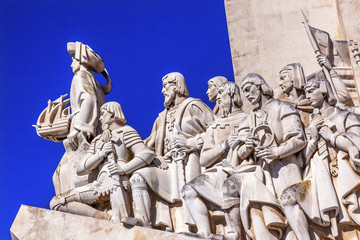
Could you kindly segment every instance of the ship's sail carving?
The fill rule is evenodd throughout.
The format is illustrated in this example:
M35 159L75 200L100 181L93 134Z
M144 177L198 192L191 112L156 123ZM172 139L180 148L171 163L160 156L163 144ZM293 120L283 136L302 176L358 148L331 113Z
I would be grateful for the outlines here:
M64 99L69 95L67 94L61 96L54 101L49 100L48 105L41 113L38 118L37 124L33 126L35 127L38 135L48 140L56 142L60 142L64 140L67 136L69 132L71 119L70 106L66 107L70 101L70 99Z

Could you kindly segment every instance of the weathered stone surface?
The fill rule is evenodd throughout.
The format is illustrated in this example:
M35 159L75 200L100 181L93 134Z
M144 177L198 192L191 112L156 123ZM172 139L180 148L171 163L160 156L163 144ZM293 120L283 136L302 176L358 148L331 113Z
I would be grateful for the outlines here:
M234 71L235 79L237 83L247 74L252 72L261 74L275 91L280 91L278 84L279 79L278 74L282 67L289 63L293 63L297 62L301 63L304 69L305 75L309 75L316 71L320 70L314 53L303 26L303 20L300 9L302 9L307 17L311 26L328 32L333 40L360 40L360 20L357 16L360 8L360 2L356 1L338 0L340 1L326 0L315 1L311 0L296 1L276 0L257 0L253 1L243 0L225 0L225 5ZM355 76L358 85L359 80L358 67L353 62L352 67L355 71ZM244 110L251 109L250 104L244 100Z
M44 239L49 240L71 239L84 240L98 239L117 240L124 239L128 240L135 239L139 240L156 239L187 239L189 240L198 238L151 229L136 226L131 228L127 228L122 225L105 220L98 219L54 211L30 206L22 205L11 227L11 236L13 240L18 240L33 239L40 240Z

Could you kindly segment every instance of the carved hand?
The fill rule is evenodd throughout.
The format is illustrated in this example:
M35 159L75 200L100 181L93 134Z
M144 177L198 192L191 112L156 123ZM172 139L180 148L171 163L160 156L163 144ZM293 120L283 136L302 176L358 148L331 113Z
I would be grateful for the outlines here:
M123 166L117 163L112 163L108 165L108 169L109 169L111 175L116 175L114 174L121 175L125 175L126 173L126 172Z
M159 157L156 157L153 161L154 164L158 167L163 170L165 170L169 168L168 164L165 161L165 160Z
M110 153L114 151L113 146L114 145L110 142L106 142L108 143L105 143L102 149L99 154L100 157L103 158L105 157Z
M75 151L78 147L78 141L77 137L79 133L79 131L75 129L69 133L67 137L67 139L69 142L69 144L72 150Z
M179 148L184 147L188 148L191 147L191 146L188 139L187 139L182 135L181 134L177 135L174 139L173 142L175 146L175 147Z
M251 153L258 144L259 142L259 138L256 136L249 136L248 138L247 136L245 143L246 151L247 153Z
M310 135L310 138L312 141L313 139L316 144L319 139L319 128L321 128L324 122L323 118L319 115L316 115L312 120L308 128L308 131Z
M324 55L320 53L320 54L317 55L317 60L319 64L321 67L324 66L329 70L329 71L333 69L328 58L326 58L328 57Z
M255 154L257 158L265 158L269 160L279 159L279 154L277 148L275 147L270 147L260 146L255 148Z
M227 139L230 146L230 147L234 148L235 147L242 142L243 144L246 141L247 137L243 135L235 136L237 135L230 135Z
M329 127L327 126L323 126L320 130L319 132L322 138L327 141L330 141L331 137L333 134L333 133Z

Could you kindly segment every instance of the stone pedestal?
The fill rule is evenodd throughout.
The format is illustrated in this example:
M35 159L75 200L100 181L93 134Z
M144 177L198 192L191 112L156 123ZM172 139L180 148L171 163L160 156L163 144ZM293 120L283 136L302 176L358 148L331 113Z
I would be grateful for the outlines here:
M173 240L187 240L202 239L173 233L135 226L136 227L127 228L120 224L98 219L54 211L30 206L22 205L10 229L12 240L65 240L69 239L84 240L97 240L101 239L112 240L120 240L124 239L129 240L133 239L140 240L160 239Z

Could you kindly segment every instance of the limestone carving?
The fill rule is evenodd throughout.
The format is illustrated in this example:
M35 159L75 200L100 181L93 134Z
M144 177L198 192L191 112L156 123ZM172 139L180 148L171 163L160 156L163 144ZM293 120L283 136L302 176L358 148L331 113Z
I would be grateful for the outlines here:
M222 84L228 81L225 77L219 76L218 76L211 78L208 82L208 89L206 93L208 96L210 102L216 102L216 104L213 110L214 114L217 115L218 115L219 106L218 105L216 100L218 89Z
M360 239L360 111L354 94L356 87L351 79L355 75L348 71L351 65L347 41L332 41L327 32L311 27L303 14L305 29L316 56L318 70L307 76L303 73L307 64L282 62L280 66L277 79L280 92L275 99L273 90L260 74L254 73L247 74L238 84L220 76L213 77L208 82L207 94L210 102L217 102L212 111L201 99L191 98L183 75L177 72L171 72L162 78L165 109L156 118L150 136L143 141L135 129L127 125L121 106L116 102L105 102L105 95L111 91L112 84L101 57L88 46L79 42L68 43L67 50L72 58L73 77L69 100L64 94L54 101L50 101L39 117L35 127L39 136L55 142L63 142L66 151L53 177L56 195L50 202L50 208L54 210L112 221L128 228L138 229L134 225L183 234L188 238L260 240ZM94 77L93 72L103 74L107 81L106 86L101 86ZM253 110L244 110L241 91ZM358 50L353 43L353 52L358 65L360 61Z
M76 174L76 169L80 159L85 155L91 140L101 132L101 127L98 123L100 112L100 108L105 102L104 94L108 94L112 87L111 80L104 66L103 59L88 46L79 42L69 42L66 49L72 58L72 62L71 66L74 74L71 85L70 92L71 120L71 124L66 137L63 142L66 152L63 156L53 176L53 181L56 195L60 194L79 186L84 185L96 177L96 173L90 176L81 177ZM94 77L93 72L102 73L107 80L107 85L101 86Z
M76 188L54 197L50 203L51 209L67 212L70 212L82 215L107 219L109 215L88 206L108 201L110 200L111 206L111 220L117 222L128 222L131 212L131 203L129 199L129 193L130 189L129 182L129 177L132 172L151 163L155 155L153 151L146 147L141 138L135 130L129 126L125 125L126 121L120 104L113 102L107 102L101 108L100 124L101 122L104 132L93 139L87 153L80 162L76 172L80 175L86 175L96 170L98 173L97 179L93 182L83 186Z
M182 74L173 71L162 78L165 110L160 113L154 124L151 134L145 141L148 146L155 151L157 157L152 165L138 170L132 176L130 180L132 186L135 217L146 225L149 225L151 220L153 225L177 232L184 232L188 231L186 224L194 225L188 213L186 206L182 203L181 192L182 187L188 182L200 175L201 171L201 167L199 163L199 154L203 144L203 134L208 126L213 120L213 114L209 107L207 106L199 99L190 98L184 77ZM155 220L150 212L151 200L149 196L150 189L155 193L154 199L156 207ZM175 217L175 215L182 216L182 218Z
M216 99L219 117L209 125L206 131L204 139L204 144L200 156L200 163L202 167L205 167L205 171L199 176L185 185L183 189L183 197L191 215L198 229L198 235L208 237L215 230L211 231L208 206L213 205L220 211L223 203L222 194L222 186L224 181L227 177L228 173L223 170L223 165L227 166L232 163L227 161L227 155L235 142L232 138L236 138L239 131L245 131L249 128L242 129L243 122L246 121L247 114L243 113L241 109L242 103L239 87L233 82L226 82L218 87ZM238 207L232 213L225 212L225 217L227 220L227 227L225 233L229 238L230 234L232 238L237 239L239 235L240 222L236 220L238 217Z
M281 239L288 224L296 235L298 239L310 239L305 215L300 208L292 203L288 190L290 186L302 180L301 169L302 165L301 150L306 146L306 140L301 121L298 112L292 105L273 98L273 91L259 74L249 74L241 81L240 85L245 94L245 97L253 104L260 105L252 111L248 117L248 122L252 136L245 144L244 153L240 153L241 155L253 158L257 164L256 169L253 174L247 174L242 181L240 196L240 209L241 219L246 232L252 239Z

